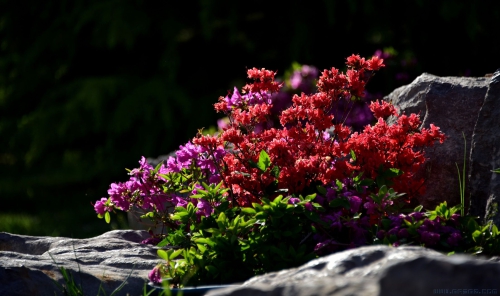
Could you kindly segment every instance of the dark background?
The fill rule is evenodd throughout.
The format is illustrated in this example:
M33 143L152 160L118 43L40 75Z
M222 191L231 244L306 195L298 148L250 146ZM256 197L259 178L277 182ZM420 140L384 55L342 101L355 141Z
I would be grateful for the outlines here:
M343 68L345 58L353 53L369 57L377 50L392 49L393 55L369 86L369 91L385 95L424 72L442 76L483 76L499 68L499 38L500 2L456 1L398 1L394 0L304 1L288 1L278 6L268 1L118 1L110 0L88 1L26 1L0 1L0 231L34 235L90 237L114 228L127 228L124 215L114 216L111 226L97 218L90 203L106 195L109 183L127 180L125 168L135 168L141 156L155 156L168 153L194 136L198 128L214 126L220 115L213 110L213 103L235 85L241 86L245 81L247 68L263 67L283 73L293 61L316 66L321 70L332 67Z

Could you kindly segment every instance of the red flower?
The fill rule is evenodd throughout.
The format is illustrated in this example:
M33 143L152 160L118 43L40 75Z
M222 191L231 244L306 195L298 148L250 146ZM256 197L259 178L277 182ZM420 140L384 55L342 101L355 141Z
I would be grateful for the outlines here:
M366 67L367 64L364 58L362 58L358 55L354 55L354 54L347 58L347 60L346 65L355 69L360 69Z
M372 59L368 60L367 63L367 68L370 70L374 71L378 70L383 67L385 67L385 65L383 63L383 59L382 59L377 56L373 56Z

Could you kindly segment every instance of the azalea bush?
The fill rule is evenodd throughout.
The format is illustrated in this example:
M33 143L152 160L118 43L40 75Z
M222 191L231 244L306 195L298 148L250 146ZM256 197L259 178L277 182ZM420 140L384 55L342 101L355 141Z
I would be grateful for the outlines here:
M150 219L166 230L162 234L153 234L145 243L157 244L161 248L158 253L165 261L150 272L150 280L156 284L167 278L175 286L242 281L254 275L299 265L315 257L350 248L377 243L394 245L415 244L452 251L458 248L480 251L485 245L492 250L498 249L496 227L487 238L486 230L457 214L457 207L449 208L444 203L434 211L421 212L421 207L414 208L416 199L425 189L423 180L415 176L425 159L423 148L445 140L444 134L435 126L419 129L421 122L417 114L398 114L393 105L383 101L373 101L368 106L376 121L355 132L346 122L351 106L365 96L365 86L378 69L384 67L383 60L377 56L367 59L354 55L347 58L345 74L336 68L324 70L316 83L316 92L295 94L290 104L277 109L273 104L285 83L275 79L276 72L264 69L251 69L246 73L252 82L218 100L214 110L227 116L226 125L221 132L211 135L200 132L165 162L153 168L143 157L138 168L129 171L130 178L127 182L111 184L107 197L93 204L98 216L108 221L113 210L128 211L135 206L148 212L141 219ZM386 119L392 116L394 124L388 124Z

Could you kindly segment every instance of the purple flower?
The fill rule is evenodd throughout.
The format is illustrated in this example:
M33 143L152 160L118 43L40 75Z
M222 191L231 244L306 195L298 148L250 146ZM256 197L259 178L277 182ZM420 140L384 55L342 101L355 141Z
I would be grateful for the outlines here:
M220 175L216 174L212 175L208 178L209 184L216 184L220 183L222 179L221 179Z
M313 206L310 202L306 202L308 203L305 203L304 207L305 205L305 207L308 211L312 211L314 210Z
M450 217L450 221L452 221L455 226L458 226L459 225L459 221L460 215L461 214L455 213Z
M410 213L408 216L413 218L415 221L419 221L423 219L424 218L424 214L420 212L412 212L414 213ZM409 222L412 222L412 220L409 220Z
M300 199L298 198L293 197L288 200L288 204L295 204L300 202Z
M107 206L106 207L107 198L103 197L102 199L95 202L94 208L97 214L102 215L107 211L107 212L111 212L111 208Z
M379 49L375 51L374 56L376 56L383 59L387 59L391 57L392 56L390 52L386 51L383 51Z
M149 272L148 277L151 282L155 284L161 284L162 280L162 276L161 271L159 266L156 266Z
M340 220L342 215L342 211L338 211L338 212L331 213L327 215L325 215L321 217L323 221L330 223L330 227L335 228L335 227L341 230L342 226L341 220Z
M228 110L231 110L233 106L236 107L240 106L242 102L242 97L239 92L237 87L235 86L232 94L230 98L229 95L225 97L226 103L227 101Z
M217 123L219 130L224 130L224 129L229 127L229 124L230 122L228 117L223 117L225 118L219 119L218 118Z
M426 246L430 246L434 245L438 243L440 239L440 234L428 231L421 231L420 229L416 231L420 232L421 240Z
M404 238L408 238L409 236L409 234L408 229L404 228L403 228L399 230L397 235L400 239Z
M378 239L383 240L381 239L385 238L386 234L387 233L383 230L379 230L376 235Z
M326 196L327 202L329 202L336 198L337 197L337 193L335 189L330 187L331 188L327 188L327 192L325 198Z
M364 207L367 211L367 214L376 214L377 210L377 206L374 202L370 200L365 203L364 202Z
M317 67L307 65L303 65L300 70L295 70L290 78L290 83L291 87L295 90L299 90L307 94L312 92L314 87L314 80L318 77L319 73Z
M173 196L172 199L172 204L176 205L174 206L177 207L186 207L188 203L185 199L179 196Z
M130 208L130 203L128 200L129 194L129 190L127 186L127 183L113 183L110 185L110 189L108 189L108 193L113 204L118 208L124 211L128 211Z
M207 217L211 215L213 211L213 209L210 203L204 199L199 199L197 204L198 212L196 212Z
M358 246L360 245L364 245L366 242L366 235L367 231L365 229L362 225L362 221L356 220L352 220L345 222L345 225L350 228L351 234L351 242Z
M325 201L325 198L322 196L318 194L315 198L314 201L321 205L323 205Z
M158 237L150 237L140 242L142 244L147 244L156 245L162 240Z
M401 214L397 216L393 215L391 215L388 217L391 221L391 227L398 227L402 225L403 220L405 217L405 215L403 214Z
M395 227L391 229L386 233L390 236L393 235L397 236L398 233L400 229L399 227Z
M347 199L349 199L350 207L350 209L352 213L357 213L359 210L360 206L362 202L361 198L360 198L357 196L351 196Z
M450 246L454 247L459 245L459 243L462 239L460 232L454 232L450 234L447 240L447 242Z
M176 158L173 157L169 157L167 161L167 170L171 172L180 172L182 168L182 164L181 164L178 162L177 162Z
M202 152L200 146L192 144L190 141L183 146L182 145L178 148L181 148L176 152L177 160L185 168L189 167L193 159L197 159L199 154Z

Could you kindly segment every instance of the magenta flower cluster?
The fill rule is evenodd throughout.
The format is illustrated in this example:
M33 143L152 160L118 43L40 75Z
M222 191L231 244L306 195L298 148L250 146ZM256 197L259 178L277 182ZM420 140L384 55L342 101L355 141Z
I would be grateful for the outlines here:
M395 247L396 246L412 241L423 245L427 247L436 247L440 245L453 248L459 246L463 239L461 232L459 229L459 219L460 215L457 213L453 214L448 220L438 217L432 220L425 214L420 212L413 212L406 215L404 214L392 215L388 217L391 221L390 228L387 230L379 230L376 235L378 239L382 240L388 237ZM407 222L418 226L415 233L411 234L409 230L410 227Z
M185 145L181 145L176 153L176 157L170 157L166 163L162 163L156 171L143 156L139 162L140 167L129 171L130 179L125 182L112 183L108 190L109 198L104 197L94 203L94 208L97 214L102 216L107 212L111 212L115 208L127 212L134 206L147 211L166 212L171 208L181 206L186 206L190 201L197 205L199 215L203 215L207 216L211 214L212 209L209 203L202 199L193 199L179 194L163 192L162 185L166 183L165 175L174 172L179 172L192 166L196 166L202 170L208 178L205 182L209 184L216 184L220 182L220 177L216 170L214 160L220 160L227 152L221 148L210 154L201 147L188 142ZM196 195L196 188L190 193Z

